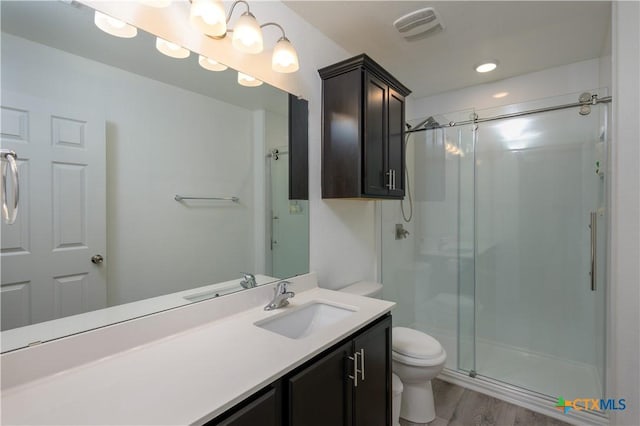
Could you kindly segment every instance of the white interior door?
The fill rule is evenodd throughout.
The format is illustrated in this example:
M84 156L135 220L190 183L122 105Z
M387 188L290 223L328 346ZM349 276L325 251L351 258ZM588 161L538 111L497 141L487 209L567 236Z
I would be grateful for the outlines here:
M106 184L105 119L94 112L66 105L54 105L45 100L3 91L2 98L0 130L2 147L17 152L20 177L20 205L16 222L12 225L2 224L1 279L2 330L9 329L106 307L106 265L91 263L92 256L106 254Z

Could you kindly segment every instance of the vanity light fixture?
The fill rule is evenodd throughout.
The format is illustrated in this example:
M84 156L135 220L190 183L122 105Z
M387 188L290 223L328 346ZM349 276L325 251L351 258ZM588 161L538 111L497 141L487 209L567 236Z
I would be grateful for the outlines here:
M216 61L212 59L202 55L199 55L199 59L198 61L200 66L205 69L212 71L223 71L227 69L228 67L227 66Z
M273 23L266 23L262 27L270 25L277 26L282 31L282 35L275 45L272 57L272 69L277 72L284 73L291 73L297 71L299 68L299 63L297 53L293 46L286 37L283 29L279 24Z
M251 54L261 53L264 49L263 33L262 28L269 26L277 26L283 34L277 41L272 56L272 69L277 72L286 73L296 72L299 68L299 63L297 53L292 44L286 37L283 27L273 21L260 25L250 10L250 4L244 0L238 0L233 3L227 16L220 0L188 0L191 2L190 21L199 31L214 39L224 39L228 33L232 33L232 46L240 52ZM246 10L238 19L233 29L227 28L235 8L240 3L246 6Z
M191 0L190 15L190 20L193 26L206 35L216 38L223 38L227 32L227 20L224 7L220 0Z
M243 72L238 72L238 78L237 80L240 85L248 87L255 87L259 86L263 84L263 82L249 75L242 73Z
M159 37L156 37L156 46L157 50L166 55L173 58L181 59L189 57L191 52L187 49L183 47Z
M103 31L114 36L124 38L134 38L137 34L137 28L122 21L100 12L96 10L94 16L94 24Z
M493 61L488 61L483 63L476 66L475 69L478 73L484 73L492 71L496 69L498 64L498 60L491 60Z

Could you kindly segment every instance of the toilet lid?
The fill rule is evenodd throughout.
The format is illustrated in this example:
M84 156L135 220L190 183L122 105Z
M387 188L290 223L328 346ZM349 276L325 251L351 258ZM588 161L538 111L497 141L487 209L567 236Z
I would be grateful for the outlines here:
M441 355L444 350L438 341L432 337L422 332L412 329L404 327L394 327L392 331L392 345L393 351L405 356L421 359L429 359L437 357Z

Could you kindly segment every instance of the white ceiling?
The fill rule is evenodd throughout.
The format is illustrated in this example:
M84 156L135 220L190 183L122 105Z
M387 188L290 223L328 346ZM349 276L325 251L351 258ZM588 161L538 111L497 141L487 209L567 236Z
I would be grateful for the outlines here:
M537 71L548 68L599 57L609 52L611 2L581 1L549 1L545 2L515 1L484 2L480 1L285 1L286 5L352 54L366 53L379 63L413 91L413 97L422 97ZM425 7L434 7L439 13L445 25L444 31L415 42L406 42L393 26L394 21L407 13ZM500 64L497 70L486 74L475 73L474 67L486 59L497 59Z
M231 69L221 72L213 72L205 70L198 65L198 55L192 53L189 58L180 60L167 57L157 51L155 47L155 39L152 35L140 30L135 38L125 39L111 36L98 29L93 22L93 9L75 3L71 5L61 1L1 1L1 30L5 32L100 62L159 81L191 91L251 110L265 109L284 115L288 114L288 99L286 93L267 84L252 88L240 86L237 82L237 73Z

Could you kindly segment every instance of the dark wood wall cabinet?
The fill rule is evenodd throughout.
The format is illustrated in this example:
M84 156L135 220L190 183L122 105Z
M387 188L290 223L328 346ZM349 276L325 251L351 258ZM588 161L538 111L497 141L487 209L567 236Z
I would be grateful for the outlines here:
M241 426L248 425L309 426L386 426L391 424L391 403L392 393L391 370L391 316L388 314L312 359L274 383L207 424Z
M412 92L364 53L318 71L323 81L322 130L322 198L363 198L400 199L404 198L405 178L404 172L405 98Z

